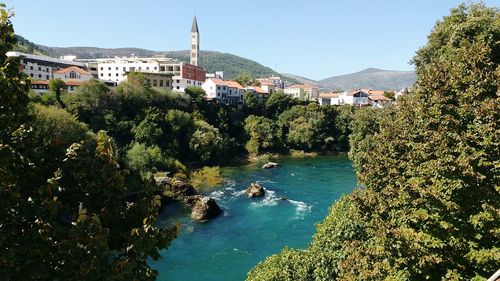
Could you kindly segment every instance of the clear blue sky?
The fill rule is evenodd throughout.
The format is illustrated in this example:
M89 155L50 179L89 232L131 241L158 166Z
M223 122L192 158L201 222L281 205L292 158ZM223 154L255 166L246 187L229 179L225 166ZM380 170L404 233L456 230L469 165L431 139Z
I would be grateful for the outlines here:
M152 0L143 1L121 0L87 0L83 1L51 0L37 1L15 0L6 2L7 7L14 8L15 16L13 20L15 31L29 40L39 44L62 47L79 46L108 47L136 47L164 51L189 49L189 35L193 14L197 15L201 39L201 49L225 52L251 59L284 73L292 73L315 79L322 79L327 77L359 71L369 67L396 70L410 70L414 68L408 63L417 49L426 43L426 38L437 20L448 14L450 9L464 1L446 0L343 0L274 1L184 0L180 1ZM500 0L485 0L488 6L499 6Z

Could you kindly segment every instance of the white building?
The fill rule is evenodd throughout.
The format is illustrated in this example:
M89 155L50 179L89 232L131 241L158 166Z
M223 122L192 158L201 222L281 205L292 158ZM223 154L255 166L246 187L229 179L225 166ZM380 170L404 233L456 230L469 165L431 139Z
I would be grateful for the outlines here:
M272 76L267 78L263 78L255 79L261 83L261 86L266 85L274 85L275 91L285 90L285 84L281 77L277 76Z
M48 80L53 79L53 71L73 66L84 69L85 64L72 61L59 59L46 56L29 54L20 52L11 51L5 54L9 57L18 57L20 61L20 69L30 77L34 80Z
M317 100L319 97L319 88L314 86L308 85L292 85L284 89L284 93L291 95L292 97L304 100Z
M82 82L87 81L93 78L92 74L89 72L83 69L74 66L70 66L72 67L69 67L53 71L53 78L56 79L60 79L64 81L78 81Z
M340 104L347 104L355 106L365 106L369 105L368 92L368 90L362 89L358 90L357 90L346 92L346 91L342 93L339 94Z
M205 91L207 99L215 101L217 103L222 103L232 105L241 105L243 102L243 94L245 89L238 83L234 81L226 81L219 79L208 78L202 86Z
M320 105L338 105L340 104L339 93L331 92L329 93L320 93L319 96L318 101Z

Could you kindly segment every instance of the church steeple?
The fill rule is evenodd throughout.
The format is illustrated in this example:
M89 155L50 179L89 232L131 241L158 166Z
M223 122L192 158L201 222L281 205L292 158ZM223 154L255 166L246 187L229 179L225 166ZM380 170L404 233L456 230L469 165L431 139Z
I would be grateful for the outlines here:
M200 43L199 35L199 31L196 16L194 16L192 25L191 34L191 44L190 61L192 65L198 65L199 53L199 41Z
M191 32L194 33L199 33L197 21L196 16L194 16L192 25L192 29Z

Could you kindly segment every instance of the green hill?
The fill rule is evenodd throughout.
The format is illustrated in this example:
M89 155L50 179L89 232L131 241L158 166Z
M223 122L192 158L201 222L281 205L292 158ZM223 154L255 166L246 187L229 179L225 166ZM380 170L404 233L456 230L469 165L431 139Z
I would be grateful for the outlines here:
M14 47L13 51L17 51L27 53L41 55L48 55L48 53L41 49L40 46L18 35L15 35L16 39L17 39L17 43Z
M189 50L177 51L157 51L138 48L108 48L86 47L49 47L32 43L20 36L20 41L19 47L17 50L30 53L40 53L54 57L58 57L66 55L73 55L83 59L114 57L119 56L136 56L143 57L163 55L182 61L189 62ZM200 64L206 68L208 73L223 70L226 78L233 78L239 74L243 73L247 73L256 78L267 77L279 74L270 68L262 65L254 61L231 54L212 51L200 51ZM285 79L294 84L296 81L290 77Z

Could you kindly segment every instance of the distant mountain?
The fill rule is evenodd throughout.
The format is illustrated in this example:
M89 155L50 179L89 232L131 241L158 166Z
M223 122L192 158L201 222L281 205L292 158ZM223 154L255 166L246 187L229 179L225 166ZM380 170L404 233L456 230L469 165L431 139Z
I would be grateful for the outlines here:
M282 73L281 75L295 80L301 84L307 84L320 87L321 86L319 82L305 77L304 77L294 74Z
M59 57L67 55L74 55L78 58L86 59L130 56L134 55L140 57L146 57L164 55L182 61L189 62L189 50L177 51L156 51L138 48L108 48L86 47L49 47L32 43L18 35L20 42L28 42L33 45L29 48L22 48L21 44L18 44L18 50L30 53L39 52L54 57ZM227 79L233 78L239 74L243 73L247 73L256 78L267 77L279 74L270 68L262 65L254 61L231 54L212 51L200 51L200 64L206 68L208 73L212 73L216 71L223 70ZM289 82L295 83L298 81L288 78Z
M359 72L332 77L318 81L323 87L338 90L346 90L366 88L381 90L397 90L408 87L411 87L414 83L416 79L416 75L414 71L392 71L373 68L369 68Z

